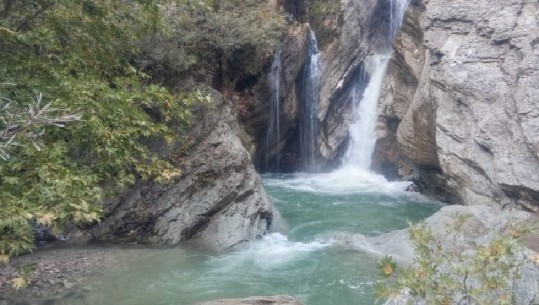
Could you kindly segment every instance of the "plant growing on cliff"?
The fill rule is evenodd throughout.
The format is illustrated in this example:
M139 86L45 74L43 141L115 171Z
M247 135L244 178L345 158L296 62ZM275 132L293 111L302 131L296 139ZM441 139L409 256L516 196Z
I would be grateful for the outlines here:
M141 46L144 56L138 60L145 70L166 82L168 79L187 74L196 81L209 82L217 80L227 87L242 78L257 75L261 71L264 60L273 50L278 43L284 29L284 17L269 1L247 0L207 0L203 1L177 1L173 4L165 6L162 11L169 30L156 32L146 37Z
M324 46L331 42L337 35L337 19L341 10L341 5L340 1L328 0L316 0L312 1L309 1L308 20L312 28L315 30L320 46Z
M157 84L136 65L136 59L142 56L140 41L156 32L168 30L162 20L159 4L166 1L138 0L128 2L119 0L2 0L0 4L0 123L0 261L6 261L8 257L31 250L33 246L32 225L43 225L55 229L68 222L83 224L99 221L101 214L100 200L108 192L113 192L140 179L168 180L179 173L170 162L151 149L178 139L177 131L188 122L192 105L205 97L199 93L174 94L168 89Z
M383 299L392 298L404 293L410 294L406 299L408 304L415 304L419 301L429 305L465 304L472 305L490 305L494 304L505 305L514 304L514 283L521 275L522 267L528 259L523 253L519 238L530 231L530 228L520 225L510 224L499 232L495 232L489 235L488 240L479 240L467 241L463 239L462 231L464 224L470 219L469 215L458 215L447 227L447 233L442 235L435 233L424 223L412 226L409 230L409 235L415 250L415 261L413 266L409 268L401 268L389 257L382 259L378 266L383 280L376 286L376 292L379 298Z

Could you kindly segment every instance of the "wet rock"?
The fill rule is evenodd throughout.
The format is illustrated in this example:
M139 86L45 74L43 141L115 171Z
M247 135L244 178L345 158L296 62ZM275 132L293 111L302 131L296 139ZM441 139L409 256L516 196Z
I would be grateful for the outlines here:
M505 206L510 205L539 213L539 170L539 74L536 68L539 63L539 2L526 0L466 1L415 1L408 13L403 31L397 40L392 69L388 73L380 110L379 144L382 148L386 139L392 147L398 147L400 156L391 155L381 156L380 163L384 161L398 163L402 157L412 164L416 177L426 192L436 195L442 200L462 203ZM389 119L400 120L397 133L387 132Z
M184 142L172 148L164 147L163 154L179 159L178 169L182 174L174 183L163 185L148 183L139 183L127 192L119 202L107 206L105 220L94 229L93 235L102 238L120 239L155 242L172 245L186 240L195 239L202 245L215 249L223 249L261 236L268 230L272 222L273 206L262 186L260 177L255 170L249 154L244 147L239 136L242 130L229 104L217 93L213 93L214 103L198 110Z
M321 88L318 118L320 122L321 130L318 140L320 148L320 163L333 164L343 155L348 137L348 127L353 119L352 98L355 83L359 80L363 61L375 43L371 38L377 35L371 35L371 24L376 17L379 0L360 1L347 0L342 3L340 36L323 50L323 63L324 67L321 77Z
M440 247L441 251L453 251L458 248L460 252L472 251L476 244L486 244L496 236L496 232L505 228L510 224L524 223L526 224L533 223L535 219L532 214L517 210L501 210L497 207L481 206L454 206L443 207L439 212L426 219L427 227L439 236L447 236L447 224L452 223L458 215L469 215L459 230L458 239L441 239ZM337 240L341 240L344 246L359 250L377 257L391 256L397 262L404 265L410 265L414 263L415 252L407 230L399 230L373 237L367 237L360 234L351 234L340 236ZM539 293L539 266L528 259L538 254L529 248L525 248L514 254L517 260L523 262L523 270L522 277L515 280L513 288L516 298L516 305L527 305L534 304ZM426 304L423 300L413 299L406 291L402 294L387 302L386 305L395 304L411 304L406 301L411 299L413 304Z
M253 297L242 299L226 299L207 302L201 303L197 305L304 305L299 300L289 296L273 296L271 297Z
M248 133L256 140L256 151L253 159L258 169L263 172L269 170L275 156L283 151L293 136L298 126L298 118L300 114L299 95L299 81L306 57L309 28L308 24L293 23L289 25L284 37L284 42L279 51L281 59L281 71L279 89L280 110L279 123L280 137L268 142L266 131L270 123L271 101L275 90L271 75L271 62L268 62L268 68L263 81L258 84L254 90L255 94L246 98L246 110L239 112L242 121Z

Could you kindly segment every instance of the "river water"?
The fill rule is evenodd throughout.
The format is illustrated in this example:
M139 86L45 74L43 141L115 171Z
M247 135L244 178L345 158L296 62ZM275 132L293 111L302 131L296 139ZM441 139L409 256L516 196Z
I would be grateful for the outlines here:
M347 168L328 174L299 174L287 176L264 176L264 184L282 215L282 220L276 222L276 231L259 240L241 245L224 253L213 253L194 248L185 247L173 249L149 250L155 252L141 259L128 268L117 270L91 284L91 292L84 293L81 300L84 304L123 305L189 305L212 299L284 294L298 297L308 305L329 305L374 304L372 289L377 279L376 258L365 254L339 239L341 233L360 233L369 236L407 227L407 221L417 221L429 216L439 209L440 205L430 201L418 194L403 191L407 183L389 183L377 175Z

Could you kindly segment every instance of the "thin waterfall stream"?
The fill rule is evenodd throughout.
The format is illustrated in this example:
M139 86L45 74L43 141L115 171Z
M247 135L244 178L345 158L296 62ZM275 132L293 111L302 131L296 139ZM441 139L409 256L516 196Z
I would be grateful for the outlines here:
M301 96L301 107L302 113L300 121L300 148L301 160L303 160L303 170L309 172L313 172L317 171L316 153L317 149L318 121L318 110L320 83L321 63L321 55L315 34L312 30L309 32L307 61L303 75L303 80Z
M352 236L372 236L407 227L409 221L419 221L435 213L442 206L416 193L405 192L408 182L389 182L383 177L369 170L374 144L378 100L391 49L368 56L364 63L369 76L367 85L358 83L358 87L365 88L364 92L355 94L355 121L350 127L350 145L341 167L329 173L300 173L287 175L263 175L263 181L267 191L272 198L282 217L274 219L275 231L258 240L242 244L225 252L216 253L187 245L174 249L147 249L152 253L132 262L129 268L121 268L95 280L87 290L67 302L72 305L92 304L115 305L192 305L198 302L224 298L238 298L259 295L289 295L299 298L307 305L331 305L374 304L373 287L377 280L376 257L364 252L359 241ZM311 33L309 55L303 86L303 112L301 148L307 172L316 171L316 146L320 56L315 36ZM282 68L280 52L276 52L271 70L274 94L271 101L271 116L267 133L267 149L279 136L279 86ZM391 22L388 39L393 39L400 26L408 0L391 0ZM353 237L343 241L342 236Z
M271 68L270 79L270 87L272 93L270 103L270 114L266 136L266 141L265 146L266 150L265 157L266 155L265 165L268 169L270 160L269 156L272 156L272 150L275 149L280 140L281 136L280 129L281 99L280 92L281 94L282 71L282 50L277 50L274 54ZM274 164L273 172L274 171L278 173L280 171L279 167L281 162L281 157L280 152L277 152L272 163Z

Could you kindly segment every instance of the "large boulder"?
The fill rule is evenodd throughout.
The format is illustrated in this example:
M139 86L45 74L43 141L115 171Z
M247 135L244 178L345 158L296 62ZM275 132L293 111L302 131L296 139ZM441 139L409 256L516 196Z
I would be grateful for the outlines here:
M462 253L473 253L479 245L487 245L496 238L503 231L511 225L521 224L527 226L536 222L538 218L532 214L518 210L502 210L498 207L480 206L462 206L454 205L445 207L426 220L427 228L440 237L437 244L443 257L451 257L456 249ZM352 248L380 258L390 256L398 263L405 266L414 264L415 253L414 246L409 237L408 230L399 230L377 236L369 237L359 234L344 234L336 238L343 246ZM522 264L522 277L514 279L513 291L515 296L516 305L532 305L539 300L539 265L535 261L538 254L533 250L538 250L537 233L531 234L524 244L527 246L513 254L518 262ZM413 297L406 291L385 303L389 305L406 304L427 304L423 300ZM459 221L459 215L464 216L462 224L457 227L450 225ZM458 268L462 266L452 265L448 268ZM459 230L451 233L455 228ZM446 258L446 262L452 261Z
M94 234L99 237L123 238L162 243L172 245L185 240L194 239L203 245L215 249L222 249L263 235L270 227L273 215L273 206L262 186L260 178L254 168L249 154L244 147L240 138L244 132L238 123L230 105L218 93L214 93L213 103L198 110L185 140L174 148L163 148L163 153L173 160L180 160L178 166L182 174L174 183L163 185L152 183L140 183L126 192L120 199L105 206L105 221L94 229Z
M413 2L407 16L404 30L397 41L394 58L395 68L389 70L384 93L381 99L381 122L401 121L395 136L393 125L381 124L378 150L397 145L400 155L413 164L417 179L427 191L446 201L480 204L512 205L539 212L539 156L539 64L539 2L523 0L499 0L461 1L430 0ZM393 153L377 162L400 162ZM407 107L406 113L391 110Z

